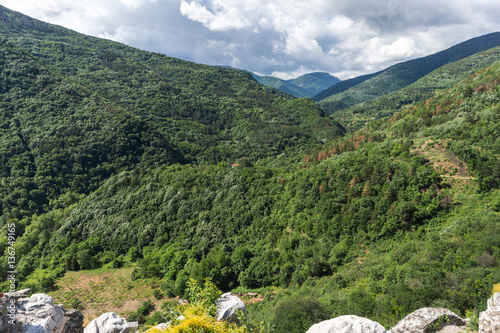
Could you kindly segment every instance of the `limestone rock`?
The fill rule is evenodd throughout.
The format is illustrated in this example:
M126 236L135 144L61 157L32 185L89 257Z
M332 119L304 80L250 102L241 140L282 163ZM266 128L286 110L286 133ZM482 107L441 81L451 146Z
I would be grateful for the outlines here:
M13 292L8 293L4 294L9 297L17 299L22 298L27 298L30 293L31 293L31 289L29 288L25 289L24 289Z
M64 327L63 333L83 333L83 328L84 318L83 314L79 311L75 309L72 309L64 311L64 316L66 321Z
M488 310L493 308L496 307L500 307L500 293L495 293L487 302L487 306Z
M227 321L237 323L239 323L236 313L237 310L241 310L247 318L246 308L242 300L231 292L229 292L220 296L220 298L216 301L217 305L217 311L216 316L218 321Z
M119 317L116 313L108 312L93 320L86 326L83 332L86 333L126 333L134 331L138 326L138 322L128 322L123 318Z
M496 306L489 309L480 313L479 318L479 333L500 333L500 306Z
M40 293L34 294L29 298L26 298L18 300L17 305L18 309L16 319L23 324L20 332L25 333L58 333L62 332L64 324L64 314L62 309L58 306L53 304L53 299L45 294Z
M458 326L461 330L465 328L466 322L461 318L450 310L442 308L422 308L406 316L394 327L387 333L428 333L436 331L446 326Z
M20 332L21 327L22 323L16 320L15 319L16 312L17 306L15 303L16 299L13 299L14 303L11 303L11 299L8 294L1 293L3 294L0 300L0 333L8 333L12 332L15 333Z
M346 315L318 323L319 324L312 325L306 333L385 333L386 331L384 327L378 323L365 318L360 317L353 315Z

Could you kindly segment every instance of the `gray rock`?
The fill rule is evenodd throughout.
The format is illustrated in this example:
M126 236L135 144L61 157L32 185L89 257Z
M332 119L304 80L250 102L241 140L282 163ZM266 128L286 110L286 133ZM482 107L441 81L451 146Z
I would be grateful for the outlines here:
M386 331L384 327L378 323L365 318L360 317L353 315L346 315L318 323L319 324L312 325L306 333L385 333Z
M108 312L93 320L86 326L83 332L86 333L126 333L134 331L138 326L138 322L128 322L123 318L119 317L116 313Z
M496 306L480 313L479 318L479 333L500 333L500 306Z
M216 316L218 321L226 321L235 323L239 324L239 321L237 317L236 312L238 310L242 311L247 318L246 308L242 300L238 297L232 293L228 292L220 296L220 298L216 301L217 305L217 311Z
M31 293L31 289L29 288L21 290L19 290L14 292L6 293L5 295L8 297L17 299L22 298L27 298L30 293Z
M457 326L464 330L466 322L461 318L450 310L442 308L422 308L406 316L394 327L387 333L428 333L440 330L441 329L446 326Z
M500 293L495 293L489 300L488 298L487 304L487 308L488 310L493 308L496 307L500 307Z
M83 328L84 318L83 314L79 311L75 309L72 309L64 311L65 323L63 333L83 333Z
M17 306L14 299L13 306L11 302L11 298L4 294L0 299L0 333L16 333L20 332L21 327L22 323L15 319L16 315Z
M38 294L34 294L29 298L20 299L17 303L18 309L16 319L23 324L20 333L61 333L64 325L64 314L62 309L58 306L53 304L53 298L45 294L39 293Z
M154 328L158 329L159 330L165 330L170 327L170 322L166 322L168 323L161 323L155 326Z

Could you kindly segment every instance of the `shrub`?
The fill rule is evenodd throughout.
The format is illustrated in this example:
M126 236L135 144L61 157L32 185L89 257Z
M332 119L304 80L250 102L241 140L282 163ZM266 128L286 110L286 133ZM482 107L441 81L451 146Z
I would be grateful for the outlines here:
M295 299L288 299L283 301L276 306L272 322L275 332L292 333L301 333L305 332L314 324L331 318L330 317L324 307L319 301L307 298L297 298Z

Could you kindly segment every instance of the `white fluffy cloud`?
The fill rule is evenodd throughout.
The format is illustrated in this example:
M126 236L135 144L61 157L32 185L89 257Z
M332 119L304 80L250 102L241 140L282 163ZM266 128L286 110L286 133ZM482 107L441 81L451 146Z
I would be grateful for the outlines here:
M436 52L472 37L500 30L500 7L495 0L416 0L412 2L401 0L309 0L145 0L22 0L0 0L0 4L39 19L64 26L84 33L115 40L144 49L165 53L170 56L215 65L230 65L267 75L271 74L286 78L314 71L327 71L343 79L380 70L398 62Z

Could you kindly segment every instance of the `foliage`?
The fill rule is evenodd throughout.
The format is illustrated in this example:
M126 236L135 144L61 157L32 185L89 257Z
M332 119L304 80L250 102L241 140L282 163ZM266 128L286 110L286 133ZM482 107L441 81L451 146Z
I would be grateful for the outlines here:
M207 279L202 286L196 281L192 279L188 281L188 287L189 303L178 308L177 311L184 318L173 320L165 330L154 328L147 330L148 333L166 332L171 333L178 332L221 333L228 333L232 332L247 333L254 332L264 333L269 331L265 330L263 326L253 329L245 325L239 327L235 324L224 321L217 321L215 316L216 308L216 300L221 295L221 291L216 288L214 284Z
M323 305L317 300L306 298L293 298L291 299L287 299L283 302L277 304L274 310L273 318L272 322L275 332L303 333L307 331L313 324L330 319L330 314L325 310Z
M130 314L127 319L127 320L131 322L139 322L140 324L144 324L147 320L148 315L154 310L154 304L149 300L145 300L141 305L136 311L137 312Z
M344 120L354 128L364 127L349 134L308 99L297 99L260 85L247 72L195 64L82 35L35 21L2 8L0 15L0 32L7 38L0 41L0 203L2 210L0 218L0 276L5 282L8 246L15 246L19 286L56 293L57 281L65 272L130 265L128 285L152 278L161 281L160 288L168 297L188 293L193 301L182 311L188 320L174 322L175 331L255 330L215 322L213 300L220 290L279 287L287 291L266 294L265 301L248 306L259 323L297 312L295 326L302 328L327 316L354 314L371 318L388 327L419 307L441 305L461 314L482 311L494 285L500 281L500 205L500 73L497 48L443 67L403 90L349 110L363 121ZM388 91L408 83L433 66L403 76L387 85ZM468 54L463 45L437 62L456 60ZM6 225L15 225L16 244L6 236ZM134 315L144 322L150 307L145 305ZM440 162L456 166L457 172L443 172ZM350 100L336 101L338 107L357 102L355 93ZM443 161L428 158L439 147ZM291 330L275 321L277 331ZM194 281L212 280L203 288Z
M451 88L458 83L483 68L491 65L500 58L500 47L496 47L489 50L472 55L441 67L424 76L415 82L401 89L368 101L351 106L345 104L335 107L333 105L341 103L337 101L328 101L337 111L333 113L332 117L341 123L352 132L363 127L373 119L378 119L392 116L398 112L410 106L434 96L437 91L443 90ZM471 95L472 88L468 91Z

